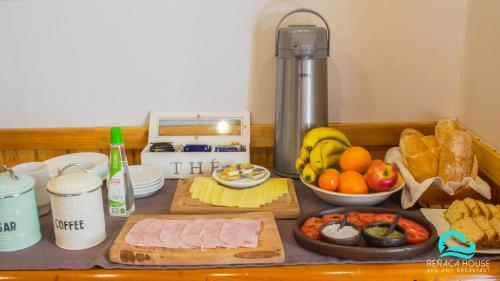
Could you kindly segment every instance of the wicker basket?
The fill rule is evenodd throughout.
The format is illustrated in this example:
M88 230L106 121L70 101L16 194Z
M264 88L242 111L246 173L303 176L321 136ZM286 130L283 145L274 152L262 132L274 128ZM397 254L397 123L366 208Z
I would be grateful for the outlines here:
M455 200L459 199L463 199L467 197L484 201L489 201L470 187L464 187L459 190L455 195L451 196L443 191L437 186L431 185L423 194L418 201L419 206L425 208L446 208ZM475 179L478 175L478 160L475 154L471 171L471 177Z

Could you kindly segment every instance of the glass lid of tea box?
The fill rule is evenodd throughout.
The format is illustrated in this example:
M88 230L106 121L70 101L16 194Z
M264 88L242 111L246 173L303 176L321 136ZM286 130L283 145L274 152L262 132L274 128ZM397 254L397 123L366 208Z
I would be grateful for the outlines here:
M200 144L221 145L235 143L246 145L250 143L250 115L248 111L205 111L201 112L191 111L150 111L149 142L172 142L175 144Z

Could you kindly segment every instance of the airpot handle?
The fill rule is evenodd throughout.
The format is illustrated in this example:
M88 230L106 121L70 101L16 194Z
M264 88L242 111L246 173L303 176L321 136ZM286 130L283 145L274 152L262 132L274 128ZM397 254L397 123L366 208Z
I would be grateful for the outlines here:
M275 35L275 56L279 55L278 54L278 38L279 28L282 23L285 19L293 14L299 13L301 12L314 14L315 15L321 19L325 25L327 30L327 56L329 56L330 52L330 29L328 24L324 18L323 16L322 16L317 12L313 10L304 8L300 8L302 9L297 9L290 12L283 17L279 22L276 28Z

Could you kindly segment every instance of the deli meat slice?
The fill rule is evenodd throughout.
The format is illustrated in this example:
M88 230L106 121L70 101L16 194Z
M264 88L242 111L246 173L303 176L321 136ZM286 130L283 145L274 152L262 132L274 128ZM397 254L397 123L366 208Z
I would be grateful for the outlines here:
M183 220L165 220L163 227L160 234L160 240L162 243L163 247L176 249L177 248L183 249L188 248L194 248L194 246L187 244L181 240L181 234L184 228L185 228L189 221Z
M180 237L182 241L183 242L189 245L196 247L200 247L201 245L201 232L203 228L206 223L210 222L206 220L193 220L188 222L182 231Z
M223 225L226 220L220 219L214 219L212 220L208 220L205 224L201 232L201 249L215 248L224 246L224 244L219 238L221 230Z
M142 236L144 240L144 244L148 246L157 247L161 247L164 245L163 244L160 239L160 235L166 220L154 219L142 232Z
M135 224L129 231L125 237L125 242L130 245L135 246L145 246L143 236L143 232L151 223L155 221L155 219L143 219Z
M231 248L244 247L255 248L258 244L258 240L261 228L261 220L257 219L216 219L176 220L154 219L143 219L135 224L125 236L125 242L131 246L152 247L160 247L172 249L184 249L195 248L208 249L221 247L222 248Z
M260 231L261 225L261 220L255 219L230 219L225 222L222 228L219 236L225 247L229 248L244 247L252 248L256 248L258 244L258 239Z

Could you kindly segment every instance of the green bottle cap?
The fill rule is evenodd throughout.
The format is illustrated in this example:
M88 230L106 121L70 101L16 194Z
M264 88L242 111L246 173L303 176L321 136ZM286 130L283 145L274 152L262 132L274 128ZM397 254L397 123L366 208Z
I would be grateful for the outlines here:
M118 145L123 144L123 139L120 127L112 127L111 130L111 144L114 145Z

